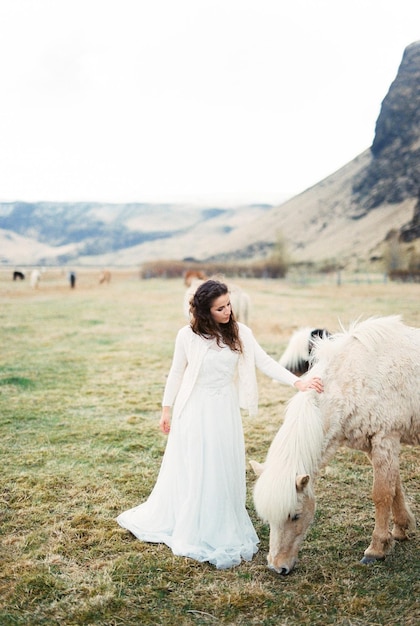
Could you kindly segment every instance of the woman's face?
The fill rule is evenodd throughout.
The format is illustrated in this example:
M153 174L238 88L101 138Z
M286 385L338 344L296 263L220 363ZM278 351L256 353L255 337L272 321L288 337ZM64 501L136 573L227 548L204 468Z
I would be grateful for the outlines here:
M219 324L223 324L228 323L231 315L231 305L229 292L220 296L215 299L212 304L210 308L210 312L215 322Z

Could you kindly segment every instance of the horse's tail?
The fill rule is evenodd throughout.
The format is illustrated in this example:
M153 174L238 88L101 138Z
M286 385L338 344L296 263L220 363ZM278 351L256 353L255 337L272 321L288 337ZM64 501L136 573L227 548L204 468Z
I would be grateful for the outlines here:
M282 366L291 371L297 373L303 373L307 371L309 358L309 343L311 336L312 328L308 327L304 327L294 332L290 339L288 344L282 356L280 357L279 362Z

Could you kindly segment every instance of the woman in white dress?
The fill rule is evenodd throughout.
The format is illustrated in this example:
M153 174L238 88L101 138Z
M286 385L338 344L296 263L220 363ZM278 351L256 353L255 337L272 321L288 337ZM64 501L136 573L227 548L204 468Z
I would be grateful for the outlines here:
M228 286L218 281L208 280L199 287L191 300L191 322L178 332L173 358L163 397L160 429L169 435L157 481L147 501L120 514L116 521L142 541L164 543L170 547L174 554L208 562L221 569L239 565L242 559L250 561L257 550L258 538L246 509L245 452L240 407L248 408L250 415L256 415L258 406L256 367L270 377L300 390L315 389L318 393L323 390L321 380L316 377L303 381L281 366L261 348L248 327L236 321L231 308Z

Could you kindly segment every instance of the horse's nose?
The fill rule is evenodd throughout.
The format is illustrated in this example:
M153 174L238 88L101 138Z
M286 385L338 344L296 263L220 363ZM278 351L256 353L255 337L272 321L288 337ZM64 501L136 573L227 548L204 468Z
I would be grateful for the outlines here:
M271 570L281 575L286 575L290 573L290 568L284 565L279 567L279 568L272 566L274 565L269 564L268 566L270 570Z

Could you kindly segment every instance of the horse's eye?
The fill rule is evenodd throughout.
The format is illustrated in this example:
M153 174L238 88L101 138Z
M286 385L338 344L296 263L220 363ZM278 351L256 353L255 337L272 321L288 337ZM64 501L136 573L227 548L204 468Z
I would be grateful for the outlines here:
M294 516L289 516L292 522L293 522L297 521L300 517L300 515L296 513L296 514L292 515Z

